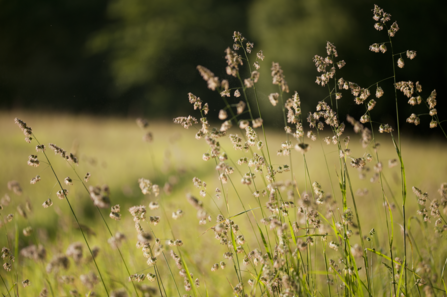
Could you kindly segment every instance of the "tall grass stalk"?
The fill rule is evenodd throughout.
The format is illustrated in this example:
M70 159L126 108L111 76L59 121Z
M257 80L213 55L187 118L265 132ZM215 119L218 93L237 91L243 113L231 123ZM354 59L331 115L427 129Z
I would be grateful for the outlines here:
M396 74L394 52L393 43L390 35L389 40L391 47L392 61L393 71L394 89L396 108L396 118L398 137L398 143L397 145L392 134L391 135L400 162L401 168L402 197L403 228L404 256L406 260L407 245L406 230L406 185L405 170L403 161L402 156L402 150L401 143L399 111L398 103ZM407 295L407 282L406 261L404 264L405 269L404 274L405 281L404 282L404 290Z
M80 279L88 288L88 295L93 295L92 287L101 282L108 296L149 295L172 296L253 296L274 297L297 296L435 296L447 293L444 277L444 252L439 235L447 230L447 222L442 211L447 214L447 183L441 184L438 200L414 186L415 201L407 201L407 175L411 176L403 162L401 126L402 107L397 90L402 91L412 105L420 104L423 100L409 97L414 93L412 82L397 82L398 71L395 66L403 67L402 53L395 53L392 38L399 29L396 23L386 26L391 16L375 5L373 12L376 30L389 29L389 42L371 45L370 50L385 53L389 44L394 74L365 88L340 77L346 62L338 58L337 48L330 42L326 43L326 55L315 55L313 61L319 74L315 83L327 89L327 96L319 101L305 102L296 92L288 98L289 88L280 64L272 61L271 68L263 64L264 52L251 53L255 46L236 31L233 36L233 45L225 50L227 79L220 79L202 65L197 68L211 90L219 92L222 102L218 117L223 123L215 128L213 117L208 118L208 112L215 110L216 104L189 93L188 98L200 120L191 115L175 118L174 122L187 129L194 125L195 138L204 140L207 146L184 147L186 154L182 166L202 149L202 158L216 173L211 174L192 161L187 170L167 160L166 172L156 157L153 144L149 147L151 174L165 183L164 188L144 178L138 179L139 195L153 195L147 208L138 198L131 197L122 203L138 204L129 208L132 217L121 225L124 231L113 235L111 226L100 208L109 206L108 187L97 194L84 182L73 165L68 162L84 189L94 201L102 221L89 230L94 233L101 223L108 229L101 237L110 235L109 243L119 252L107 255L110 267L118 265L118 277L104 278L87 239L88 230L82 225L54 167L38 140L37 152L43 152L45 162L34 155L29 156L28 165L35 167L42 163L48 164L59 186L58 197L66 201L88 248L96 269L92 276L92 284ZM7 246L2 250L3 266L10 276L0 276L7 297L36 293L33 287L25 289L31 282L52 286L47 274L28 264L18 249L34 239L21 239L22 222L11 214L4 217L5 224L12 221L9 235L5 225ZM389 125L373 122L375 99L369 99L370 89L377 85L376 97L380 98L384 93L379 84L391 84L392 78L394 89L396 132ZM387 153L378 152L379 138L376 133L377 128L380 133L388 133L398 159L389 160L389 169L400 163L400 176L393 185L382 163ZM358 121L349 115L346 119L361 137L350 136L342 118L345 104L351 108L352 103L346 102L345 91L349 91L364 113ZM276 116L285 132L279 142L267 129L265 102L278 112ZM433 91L426 103L431 117L430 128L439 127L447 138L435 108L437 92ZM136 247L143 254L134 258L132 244L120 245L132 223L137 233ZM60 274L56 269L54 295L74 295L79 294L58 280ZM371 183L379 183L362 190L362 182L356 180L354 170L359 170L360 180L368 174L370 161L375 165ZM270 72L274 93L264 97L264 86L258 82L260 76ZM29 143L35 136L25 122L15 119ZM119 204L111 208L110 218L117 220L124 219ZM147 268L131 275L130 270L142 260L147 261ZM201 236L210 236L217 240L217 247L201 239L194 238L194 231ZM403 244L395 240L394 227L400 225L403 229ZM66 255L60 254L63 269L68 269L71 253L67 250ZM7 187L18 196L22 191L17 182L11 181ZM23 234L29 236L29 229L40 224L29 219ZM77 157L60 149L60 154L77 164ZM419 115L413 114L406 120L419 125ZM149 121L137 118L138 127L147 128ZM132 173L138 174L139 169L147 173L147 167L132 168ZM385 219L376 219L375 215L383 216L382 211L371 205L383 207ZM0 202L6 207L11 199L6 195ZM416 51L406 51L407 58L415 58ZM193 190L184 182L193 176ZM53 204L50 198L42 205L45 209ZM146 133L143 141L152 141L152 134ZM416 94L423 92L420 84L416 82ZM434 235L430 234L431 222L434 218ZM332 149L325 149L322 141L332 145ZM33 275L26 275L33 268L39 270ZM371 197L361 199L371 188ZM80 271L85 267L76 266L71 272ZM331 181L335 172L338 187ZM72 180L68 176L64 183L72 185ZM421 219L408 212L414 209ZM109 293L108 288L124 287ZM321 150L312 146L320 141ZM154 281L153 288L143 282ZM396 192L401 192L401 202L396 197ZM125 282L132 281L133 291ZM36 175L31 184L41 180ZM120 183L130 183L121 176ZM40 244L33 232L35 245ZM172 269L172 260L179 271ZM177 209L168 217L173 206ZM293 150L302 154L301 160ZM23 208L16 211L23 216ZM362 141L358 146L353 139ZM57 153L59 148L50 144ZM45 244L44 236L38 237Z
M96 204L95 207L100 215L101 218L107 229L109 234L113 237L114 236L110 229L110 228L102 213L100 209ZM83 187L86 191L89 196L90 192L85 184L82 180L75 168L74 166L69 163L68 162L69 165L75 173L81 183ZM120 256L122 263L123 263L126 270L128 276L132 275L131 274L125 261L120 248L118 245L117 247L116 247ZM132 283L136 296L138 297L139 295L136 287L133 281Z
M95 258L82 228L80 224L72 206L56 173L45 151L43 151L43 154L56 179L63 194L68 204L72 214L75 219L78 226L82 234L84 240L87 246L99 275L104 288L106 292L107 296L109 296L109 293L103 278L100 270L98 266ZM40 146L41 144L35 136L33 133L33 136L36 141Z

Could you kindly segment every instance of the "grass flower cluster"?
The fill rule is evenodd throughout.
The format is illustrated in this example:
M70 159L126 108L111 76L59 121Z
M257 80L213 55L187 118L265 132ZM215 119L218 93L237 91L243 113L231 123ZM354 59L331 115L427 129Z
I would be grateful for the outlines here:
M133 181L143 199L117 203L113 189L82 166L83 158L56 145L38 142L39 132L20 119L14 119L28 142L36 147L28 151L28 171L34 170L30 183L37 192L39 185L51 179L51 192L41 202L15 199L23 194L22 181L10 181L7 185L9 192L0 201L2 257L1 290L3 296L196 296L445 296L447 292L444 276L447 249L442 246L443 233L447 228L447 183L438 184L438 193L428 193L420 189L425 183L407 185L406 158L399 125L401 104L409 104L424 113L405 115L407 123L420 125L422 116L430 116L429 128L438 128L447 137L436 109L436 90L424 93L420 82L399 81L399 68L410 67L417 51L395 52L393 39L401 28L391 15L376 5L373 10L373 28L384 33L385 40L371 45L369 51L388 55L390 76L364 87L342 76L343 67L349 67L333 43L328 41L324 53L313 58L316 69L316 84L327 89L328 96L310 104L313 110L304 115L299 91L290 91L284 72L279 63L264 65L265 54L238 32L233 34L233 45L224 50L227 78L221 79L205 66L196 67L209 88L223 101L224 107L218 113L219 123L207 117L215 102L202 99L196 94L187 94L193 114L176 117L173 122L195 134L193 161L204 165L173 169L167 153L162 168L156 145L155 131L146 119L136 119L149 152L151 172ZM261 101L281 111L284 130L271 132L265 126ZM395 100L395 122L379 123L374 109L384 100ZM36 213L55 212L60 219L51 240L42 230ZM339 107L351 99L363 114L360 118L339 116ZM260 91L260 75L270 75L275 91L267 95ZM311 156L314 151L321 151L315 166ZM391 84L395 93L386 94L383 87ZM381 147L395 148L388 152ZM371 217L380 214L380 220Z

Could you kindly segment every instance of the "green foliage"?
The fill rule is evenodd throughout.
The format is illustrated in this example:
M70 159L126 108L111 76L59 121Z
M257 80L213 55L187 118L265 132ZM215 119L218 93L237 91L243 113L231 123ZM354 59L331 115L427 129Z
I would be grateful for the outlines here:
M88 45L92 52L108 52L110 69L118 91L122 93L138 88L143 92L146 111L154 115L159 114L172 114L185 107L184 100L177 99L187 94L189 86L196 84L198 76L195 67L199 57L214 61L223 66L222 56L228 39L236 28L245 28L246 7L244 3L239 1L227 1L223 2L202 0L184 1L171 0L167 1L117 0L110 3L107 14L113 22L94 34ZM221 49L220 54L216 54L216 49Z
M379 56L372 54L359 56L371 43L383 41L378 33L370 31L370 9L372 2L366 3L353 0L337 1L320 0L316 1L266 0L238 1L173 0L165 1L120 0L80 1L0 1L0 34L2 38L0 45L0 108L33 108L108 114L149 114L157 117L178 115L186 106L182 96L200 89L201 82L195 70L196 65L205 63L218 77L223 77L223 51L228 45L233 31L240 31L251 37L258 49L264 49L268 68L272 60L283 65L291 90L298 89L304 98L320 98L325 89L314 88L315 75L312 60L313 54L322 54L322 47L327 39L335 44L350 67L342 72L343 78L353 80L359 78L359 84L389 76L391 70ZM447 22L441 13L447 9L447 2L431 0L422 5L416 2L376 2L389 10L408 29L398 37L403 50L409 48L417 51L420 58L415 60L404 78L408 80L420 73L424 73L423 85L432 90L445 82L445 61L441 34L447 27ZM354 105L346 105L341 110L342 114L356 115ZM280 112L270 108L265 114L265 118L274 119ZM272 89L267 88L259 91L264 100ZM204 92L198 96L211 97L210 92ZM269 76L261 75L261 81L267 81ZM271 125L280 126L280 121L272 121ZM437 65L428 71L426 65ZM382 104L384 111L392 106ZM303 112L307 111L310 106L303 106ZM416 46L411 40L419 41Z
M329 40L337 45L339 44L352 43L348 40L356 29L352 26L351 11L340 4L329 0L305 1L283 0L276 1L261 0L253 2L250 8L249 28L254 40L258 41L258 45L266 54L266 64L268 68L272 61L281 63L291 90L300 90L301 95L315 94L314 77L310 74L316 72L312 60L315 54L323 54L325 43ZM266 75L261 78L265 82L271 79Z

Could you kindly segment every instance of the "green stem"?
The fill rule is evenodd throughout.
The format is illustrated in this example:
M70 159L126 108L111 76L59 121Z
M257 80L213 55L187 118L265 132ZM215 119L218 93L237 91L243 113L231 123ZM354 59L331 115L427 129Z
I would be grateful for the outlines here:
M396 79L396 75L395 62L393 44L390 35L389 39L391 47L392 59L393 68L394 86L393 84L395 96L397 124L398 140L398 147L397 151L401 165L402 192L403 206L402 204L403 216L403 224L404 232L403 236L404 244L404 259L406 259L406 249L407 251L406 244L406 211L405 207L406 193L406 188L405 173L404 166L401 154L401 144L400 129L399 122L398 103L397 96ZM405 280L404 287L405 295L407 295L407 274L406 267L407 263L405 261L404 266ZM394 142L394 137L393 140Z
M110 228L103 215L101 211L97 205L96 208L102 219L111 237L112 236L113 238L113 234L110 229ZM128 275L129 276L131 275L127 265L125 261L121 251L119 247L117 247L117 249L120 255L120 257L124 265ZM83 182L78 173L73 166L71 166L76 175L81 182L83 186L89 195L90 195L90 193L84 182ZM137 289L133 281L132 283L133 287L135 291L137 297L139 296Z
M0 273L0 278L1 278L5 288L8 293L9 296L11 297L11 295L7 287L7 285L5 281L1 275Z
M43 151L43 153L61 189L73 215L81 232L85 242L91 255L99 275L100 275L101 281L103 285L106 292L107 296L110 296L106 286L100 270L98 266L92 251L89 245L83 230L80 224L72 206L68 198L56 173L45 151ZM34 137L39 145L40 145L40 143L37 139L33 133Z
M386 223L388 234L388 240L391 259L393 259L393 252L392 250L393 242L391 239L390 231L389 227L388 216L385 208L385 213ZM380 180L382 195L382 199L383 203L386 203L384 187L383 186L383 179L384 177L381 170L380 172ZM394 294L396 297L396 288L394 278L395 273L395 269L394 265L392 265L392 269L393 279L392 283L393 285ZM373 126L371 121L370 123L372 138L374 145L376 145L375 136ZM376 158L378 163L380 163L379 156L377 150L375 150ZM368 109L367 110L368 115L370 115L370 113Z

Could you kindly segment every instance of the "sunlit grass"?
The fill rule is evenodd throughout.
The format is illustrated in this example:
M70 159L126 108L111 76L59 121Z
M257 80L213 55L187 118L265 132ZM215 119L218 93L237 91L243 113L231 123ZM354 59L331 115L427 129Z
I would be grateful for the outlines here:
M17 227L19 250L31 244L40 243L47 249L48 256L44 263L36 262L19 257L15 263L16 267L11 274L19 280L30 279L31 287L19 288L20 295L37 294L46 284L43 277L44 267L55 253L64 253L70 243L83 241L64 201L57 199L55 181L47 165L42 163L37 169L26 165L28 155L35 153L35 144L27 144L13 120L16 116L25 120L42 143L54 143L69 151L76 151L81 163L76 169L82 178L89 171L92 176L87 185L110 185L112 204L121 204L122 220L116 222L108 218L108 210L102 210L113 232L122 232L127 238L121 248L132 273L154 272L146 264L135 244L136 235L128 208L134 205L146 205L155 198L144 197L138 187L138 178L144 177L163 187L165 182L177 180L171 195L162 194L158 200L162 207L147 214L161 216L161 224L149 227L162 242L171 239L181 239L184 244L180 249L191 272L202 281L198 291L205 297L205 286L211 296L226 296L233 290L228 282L234 285L237 281L232 264L228 261L226 270L215 272L209 271L212 265L223 260L224 247L215 242L212 230L208 230L214 223L220 208L226 218L244 210L231 184L225 185L230 207L228 212L223 199L216 199L214 189L221 186L216 177L213 164L200 160L206 148L201 141L194 139L195 129L185 130L170 123L150 123L148 130L153 133L154 140L150 144L142 141L143 133L134 120L48 114L44 115L19 112L0 114L0 133L2 140L0 144L2 170L0 172L1 190L12 198L12 202L1 211L3 217L10 213L16 214L13 222L2 226L2 234L7 235L12 245ZM116 251L107 244L108 234L88 195L76 179L73 172L64 160L47 149L48 154L60 178L72 177L75 185L69 187L69 196L81 223L95 233L88 236L90 244L101 248L97 261L110 289L126 287L132 293L132 287ZM435 140L417 141L403 138L403 149L408 173L407 185L420 187L434 197L440 184L445 181L447 158L442 143ZM369 195L356 198L364 232L375 228L378 242L386 242L385 212L381 205L381 195L378 186L371 187L370 178L373 173L367 173L364 180L359 180L355 169L350 169L355 191L368 187ZM329 173L335 188L334 198L340 208L340 197L337 191L337 176L338 152L333 145L322 144L328 159L329 175L322 154L321 141L312 142L307 157L311 179L320 183L326 192L332 192ZM78 266L72 261L69 270L47 275L57 296L74 289L83 294L89 292L79 281L79 276L95 270L84 248L84 263ZM398 168L387 169L387 160L396 158L390 141L381 141L380 153L384 168L384 175L393 191L385 190L388 200L393 203L392 195L397 196L397 208L393 211L396 234L400 233L399 197L400 185ZM211 224L199 227L194 208L185 199L187 193L191 193L204 202L204 207L214 220ZM258 247L259 234L252 229L245 214L234 218L247 242L248 251ZM299 192L310 191L310 184L305 184L302 154L294 152L292 156L295 177ZM246 208L258 208L257 201L252 195L253 187L241 186L237 170L232 179ZM178 294L164 259L161 255L157 263L168 296ZM266 132L272 152L279 148L283 137L275 129ZM423 238L420 226L413 222L411 229L422 250L429 248L431 243ZM165 247L165 254L181 292L184 292L182 279L169 254L169 247ZM207 183L208 197L201 197L191 181L194 175ZM20 197L8 191L6 183L14 179L22 185L23 193ZM235 162L245 153L232 153L230 141L222 140L222 148L229 153L229 162ZM16 206L31 202L32 210L27 219L17 215ZM349 146L352 155L361 156L364 151L353 135ZM416 198L409 192L408 217L416 215ZM288 164L288 157L272 156L272 163L276 166ZM248 214L255 223L263 217L259 208ZM64 284L57 280L64 275L74 276L74 284ZM171 213L181 208L186 215L176 221L171 218ZM31 225L36 236L24 237L21 230ZM42 180L35 185L29 184L29 179L39 174ZM55 204L44 210L42 203L50 197ZM11 277L2 270L2 275L10 288ZM105 293L98 283L94 289L100 297ZM243 277L251 278L248 268L242 266ZM328 249L328 257L337 259L336 253ZM1 246L8 246L5 235L0 240ZM291 174L285 171L281 176L288 180ZM396 246L400 246L401 236L396 236ZM374 281L382 283L381 276L376 275ZM5 287L1 285L1 292L8 296ZM318 275L319 281L324 281L325 275ZM263 188L261 181L257 179L258 187ZM157 289L157 283L148 283ZM323 271L325 267L313 267ZM289 215L295 221L295 214ZM305 235L304 230L297 235Z

